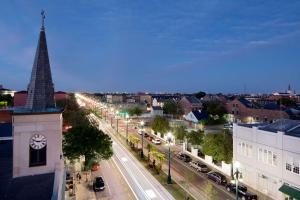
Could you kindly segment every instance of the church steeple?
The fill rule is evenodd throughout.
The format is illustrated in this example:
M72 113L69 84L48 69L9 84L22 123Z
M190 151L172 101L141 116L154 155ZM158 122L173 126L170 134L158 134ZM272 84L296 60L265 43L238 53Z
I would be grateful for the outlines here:
M46 109L55 107L54 94L54 88L52 80L50 65L47 47L46 37L44 24L45 14L43 10L41 14L42 16L42 23L36 52L32 70L31 77L28 87L28 94L25 108L32 110L37 110L41 111Z

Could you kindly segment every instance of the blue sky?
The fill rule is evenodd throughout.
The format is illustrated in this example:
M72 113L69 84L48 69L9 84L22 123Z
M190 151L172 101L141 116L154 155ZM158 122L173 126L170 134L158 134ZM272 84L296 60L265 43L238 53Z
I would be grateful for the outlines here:
M29 80L41 22L40 13L41 9L46 9L46 31L53 78L56 90L77 91L122 91L127 92L144 91L161 92L165 91L176 92L194 92L200 90L211 92L243 92L246 87L246 92L269 92L285 90L289 82L300 94L300 1L277 1L265 0L261 1L213 0L202 1L198 0L191 1L157 0L129 0L49 1L8 1L1 1L0 12L0 62L1 76L0 83L6 87L18 90L26 89Z

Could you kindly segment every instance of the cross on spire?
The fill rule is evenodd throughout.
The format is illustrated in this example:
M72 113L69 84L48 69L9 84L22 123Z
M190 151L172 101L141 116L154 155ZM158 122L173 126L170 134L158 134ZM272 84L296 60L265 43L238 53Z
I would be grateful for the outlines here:
M43 10L41 11L42 21L42 25L41 29L44 30L44 25L45 15L45 11Z

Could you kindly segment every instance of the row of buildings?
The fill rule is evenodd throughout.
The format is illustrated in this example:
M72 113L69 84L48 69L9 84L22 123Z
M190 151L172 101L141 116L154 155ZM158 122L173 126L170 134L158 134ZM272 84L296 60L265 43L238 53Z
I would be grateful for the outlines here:
M195 119L194 122L198 123L205 113L200 113L203 107L203 103L211 101L217 101L224 105L228 114L228 120L233 123L234 122L254 123L263 122L273 122L274 120L282 118L287 119L300 119L300 96L291 90L291 85L286 92L278 92L267 95L222 95L224 94L212 95L209 94L200 99L190 94L147 94L143 93L131 94L98 94L101 100L110 104L145 104L148 110L154 110L158 113L160 113L164 105L167 101L174 101L180 106L183 113L183 117L188 116L188 115Z

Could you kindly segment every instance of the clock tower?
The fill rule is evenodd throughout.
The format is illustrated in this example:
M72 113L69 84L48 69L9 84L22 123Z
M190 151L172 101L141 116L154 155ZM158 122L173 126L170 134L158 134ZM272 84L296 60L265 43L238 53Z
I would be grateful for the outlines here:
M40 31L38 43L34 60L30 81L28 85L28 95L26 100L26 104L24 108L15 108L13 115L13 177L18 177L30 175L34 175L52 173L63 168L62 149L62 109L56 107L54 97L54 83L53 85L49 59L44 22L45 16L43 11L42 14L42 25Z

